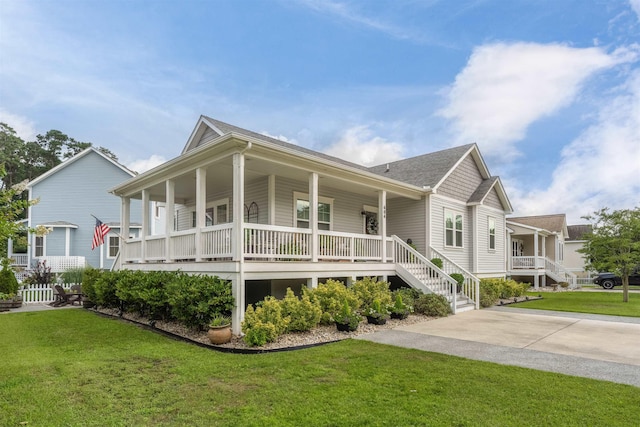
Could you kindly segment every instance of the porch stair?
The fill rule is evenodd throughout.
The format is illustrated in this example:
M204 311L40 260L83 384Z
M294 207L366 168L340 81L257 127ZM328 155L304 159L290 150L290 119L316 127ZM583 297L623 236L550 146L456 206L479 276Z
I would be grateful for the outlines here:
M577 287L577 279L576 275L569 271L565 269L562 265L555 262L550 259L545 257L545 272L549 277L557 282L565 282L569 283L569 287L573 288Z
M474 300L467 295L465 286L459 294L456 290L456 281L451 278L446 272L439 268L417 251L396 236L393 236L394 250L394 260L396 267L396 274L411 286L425 293L432 293L444 296L449 302L454 314L464 311L476 309L477 305Z

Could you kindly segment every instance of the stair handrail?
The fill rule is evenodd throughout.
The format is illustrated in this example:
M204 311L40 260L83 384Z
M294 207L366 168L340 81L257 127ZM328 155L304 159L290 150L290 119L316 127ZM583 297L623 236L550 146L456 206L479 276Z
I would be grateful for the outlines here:
M454 289L458 283L444 271L434 264L418 251L410 246L397 236L393 234L392 238L394 243L393 258L393 262L397 264L420 264L423 266L436 273L438 277L446 281L443 287L441 282L440 290L446 291L446 296L451 298L451 306L455 315L457 294ZM420 280L425 287L429 288L433 291L432 287L428 284ZM404 254L400 254L396 248L401 247L404 251Z
M577 276L573 273L569 271L562 265L547 257L545 257L545 269L550 271L554 274L570 283L572 288L576 286L577 282Z
M463 294L475 302L476 309L479 309L480 295L479 285L480 281L478 277L462 267L431 246L429 246L430 253L432 258L440 258L443 262L443 269L445 269L447 265L452 267L453 271L448 274L459 272L466 278L463 285Z

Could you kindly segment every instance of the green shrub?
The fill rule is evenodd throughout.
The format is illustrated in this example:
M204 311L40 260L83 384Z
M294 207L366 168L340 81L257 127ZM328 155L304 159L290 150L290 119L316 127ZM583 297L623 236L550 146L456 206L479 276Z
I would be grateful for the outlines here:
M118 276L118 272L110 271L103 271L96 279L93 284L93 292L94 296L92 300L96 305L108 308L120 308L120 301L116 294L116 287Z
M458 285L462 285L463 284L465 279L463 274L459 273L453 273L449 275L453 280L455 280Z
M345 300L353 311L360 309L360 302L356 295L344 286L342 282L329 279L324 284L319 284L317 288L310 291L309 294L311 301L317 301L322 311L321 324L330 324L334 322L335 315L340 312Z
M147 272L143 271L134 271L122 270L118 272L116 291L116 295L121 300L124 309L128 312L136 312L142 316L148 317L152 319L167 319L170 312L165 290L165 286L172 281L177 279L179 273L174 272L152 271Z
M489 307L497 303L500 297L500 286L495 280L497 279L481 279L479 284L480 294L480 306L484 308Z
M75 284L81 284L83 280L84 274L86 268L82 267L76 268L71 268L64 271L61 275L63 282L68 285Z
M444 268L443 267L443 260L439 258L433 258L429 261L431 261L431 263L438 267L440 269Z
M486 307L495 304L498 299L507 299L524 295L530 284L520 283L510 279L500 278L487 278L480 281L485 283L484 288L488 298L486 302L489 305L483 306ZM482 304L482 285L481 287L481 306Z
M95 284L101 275L103 271L90 267L83 270L82 285L82 291L84 295L86 295L89 300L95 303L97 299L95 288Z
M246 343L253 346L257 345L259 346L269 342L275 341L281 334L285 332L288 326L288 318L283 317L281 303L271 295L257 304L255 309L250 304L245 313L245 317L241 327L244 334L244 339Z
M444 296L435 294L422 294L415 302L414 308L417 313L421 313L433 317L447 317L452 311L449 303Z
M309 331L319 324L322 314L322 310L317 300L312 301L308 292L303 286L302 295L299 299L290 288L287 289L285 297L280 303L282 308L282 312L283 316L289 319L288 326L286 332L296 332Z
M366 310L372 308L374 301L378 300L383 307L391 305L392 301L388 282L382 281L376 281L374 278L366 277L355 282L350 290L357 296L361 303L361 309Z
M362 318L356 311L352 309L347 300L344 300L340 310L334 315L334 322L342 324L349 325L349 330L354 331L356 330Z
M2 270L0 270L0 293L14 295L18 292L19 284L16 278L12 268L10 264L11 261L7 258L2 258Z
M412 307L415 305L415 301L424 293L414 288L400 288L392 292L392 297L394 302L398 295L399 295L406 306Z
M231 283L214 276L207 276L189 275L182 273L176 273L176 279L168 283L166 289L167 299L171 312L171 316L186 326L192 328L204 330L214 317L218 315L229 315L234 307L234 300Z

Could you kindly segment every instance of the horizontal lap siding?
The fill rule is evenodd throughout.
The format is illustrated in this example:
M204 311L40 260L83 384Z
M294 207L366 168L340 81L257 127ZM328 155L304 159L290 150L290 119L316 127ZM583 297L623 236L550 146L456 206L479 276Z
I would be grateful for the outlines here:
M217 138L220 136L214 131L211 128L207 128L200 140L197 144L198 147L204 145Z
M483 202L484 205L495 208L496 209L503 210L504 208L497 194L497 192L494 187L489 194L487 196Z
M378 202L377 197L369 197L333 188L320 186L319 191L319 196L333 199L333 210L332 215L333 231L356 233L363 233L363 218L361 213L364 205L377 206ZM279 177L276 178L276 225L289 227L294 226L294 192L299 192L304 194L308 194L308 183Z
M255 202L258 207L258 223L263 224L268 224L268 177L261 177L245 185L245 210L250 206L252 202ZM246 211L245 214L244 212L246 222Z
M505 240L504 213L489 209L483 206L479 206L477 215L478 217L478 273L504 273L505 269ZM495 250L489 250L489 232L488 227L489 217L495 219L496 227L495 241L496 240Z
M120 222L121 199L107 192L108 190L130 178L129 174L95 152L90 152L35 185L32 191L32 198L40 198L40 202L31 210L31 225L35 225L55 221L64 221L77 225L77 229L71 230L70 256L85 256L88 263L96 268L100 266L100 250L91 251L91 242L96 221L90 214L94 214L104 222ZM141 201L131 200L131 217L133 222L141 222ZM57 252L59 248L56 236L52 236L50 241L47 241L47 255L55 255L49 252L49 247ZM109 268L112 260L105 260L104 268ZM60 235L64 242L64 229L60 229ZM63 245L61 255L65 255Z
M431 200L432 205L431 212L431 232L432 230L431 240L432 246L437 250L441 252L447 257L465 269L471 270L471 262L472 228L473 226L469 210L465 205L460 204L432 195ZM464 248L457 248L445 247L445 243L444 236L445 232L444 221L444 212L445 208L462 214L463 218L463 242Z
M424 200L415 200L396 198L398 199L391 199L387 201L387 235L396 235L404 241L411 239L416 246L419 252L424 253L427 245L426 238L426 209Z

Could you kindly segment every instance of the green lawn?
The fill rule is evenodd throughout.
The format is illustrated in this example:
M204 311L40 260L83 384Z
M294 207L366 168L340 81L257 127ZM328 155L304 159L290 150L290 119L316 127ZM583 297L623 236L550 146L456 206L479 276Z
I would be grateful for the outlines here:
M623 316L640 317L640 294L634 293L629 293L629 302L623 303L621 293L607 291L597 292L574 291L572 292L546 292L538 293L532 292L528 295L541 295L543 299L508 305L512 307L561 311Z
M0 335L2 339L0 370L0 424L4 426L146 426L169 425L202 426L330 426L487 425L495 426L552 425L633 425L637 422L640 394L636 387L495 364L353 340L297 351L250 355L220 353L171 339L117 320L103 318L83 310L52 311L0 315Z

